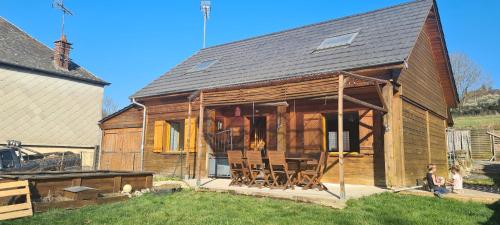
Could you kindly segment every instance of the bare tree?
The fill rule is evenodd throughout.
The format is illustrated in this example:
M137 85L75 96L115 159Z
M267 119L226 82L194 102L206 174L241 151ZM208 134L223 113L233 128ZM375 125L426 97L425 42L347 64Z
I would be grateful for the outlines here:
M102 112L103 117L110 115L115 112L118 111L119 107L118 106L111 97L107 96L106 95L103 99L103 103Z
M456 85L460 100L463 103L468 93L472 88L480 86L482 82L483 82L487 79L479 65L478 65L467 55L463 53L454 53L450 55L451 64L453 71Z

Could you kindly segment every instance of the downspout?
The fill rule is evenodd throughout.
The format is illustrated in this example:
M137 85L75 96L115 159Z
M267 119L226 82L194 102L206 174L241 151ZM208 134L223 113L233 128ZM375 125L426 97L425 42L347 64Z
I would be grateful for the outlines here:
M143 119L142 123L141 142L141 147L140 151L141 157L141 171L144 171L144 149L145 135L146 117L147 113L146 115L147 110L146 106L136 101L135 98L132 98L132 103L137 105L143 108Z

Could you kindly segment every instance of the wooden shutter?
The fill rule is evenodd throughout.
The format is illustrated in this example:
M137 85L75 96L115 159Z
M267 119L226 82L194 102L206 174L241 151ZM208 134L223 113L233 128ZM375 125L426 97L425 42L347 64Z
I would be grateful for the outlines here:
M322 115L318 113L313 113L309 114L304 114L304 150L321 150L323 143L322 119Z
M184 133L185 131L184 138L184 145L185 151L194 152L195 152L196 141L197 125L197 121L195 118L191 118L190 122L192 123L190 125L188 119L185 119L185 126ZM189 133L190 136L188 144L188 134ZM188 131L190 130L190 134Z
M170 123L166 122L165 121L163 128L164 126L164 142L163 140L164 145L163 147L163 151L168 152L172 149L170 149L171 136L170 138L171 127Z
M161 152L163 151L164 133L164 127L165 121L155 121L154 124L154 139L153 152Z
M321 119L322 127L321 125L322 130L321 131L323 135L322 142L322 151L328 151L327 148L327 135L325 135L327 132L326 123L326 119L324 115L322 113L321 115Z

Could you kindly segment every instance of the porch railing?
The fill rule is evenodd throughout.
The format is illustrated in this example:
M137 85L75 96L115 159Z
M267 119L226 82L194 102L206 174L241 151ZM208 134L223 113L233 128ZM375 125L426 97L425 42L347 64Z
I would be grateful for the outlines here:
M218 153L219 152L226 152L229 150L233 150L233 138L232 131L233 130L230 129L226 130L220 131L215 134L214 145L214 152Z

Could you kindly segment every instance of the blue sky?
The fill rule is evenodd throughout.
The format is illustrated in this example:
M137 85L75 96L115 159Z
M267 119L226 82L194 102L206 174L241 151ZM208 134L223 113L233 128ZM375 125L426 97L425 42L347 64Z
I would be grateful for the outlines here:
M74 48L71 55L74 61L105 80L113 84L104 91L122 107L129 103L129 96L197 51L202 45L202 17L197 0L135 0L65 0L66 6L72 10L75 15L66 18L66 34ZM406 2L406 0L389 0L379 1L357 0L286 0L281 1L257 0L253 1L233 0L213 0L213 11L208 26L207 46L219 44L318 22ZM449 52L464 52L491 74L494 81L493 87L500 87L500 64L498 60L500 29L500 1L496 0L464 1L452 0L438 0L439 7ZM0 0L0 15L13 23L38 40L51 47L54 41L60 37L60 28L61 14L51 7L52 0Z

